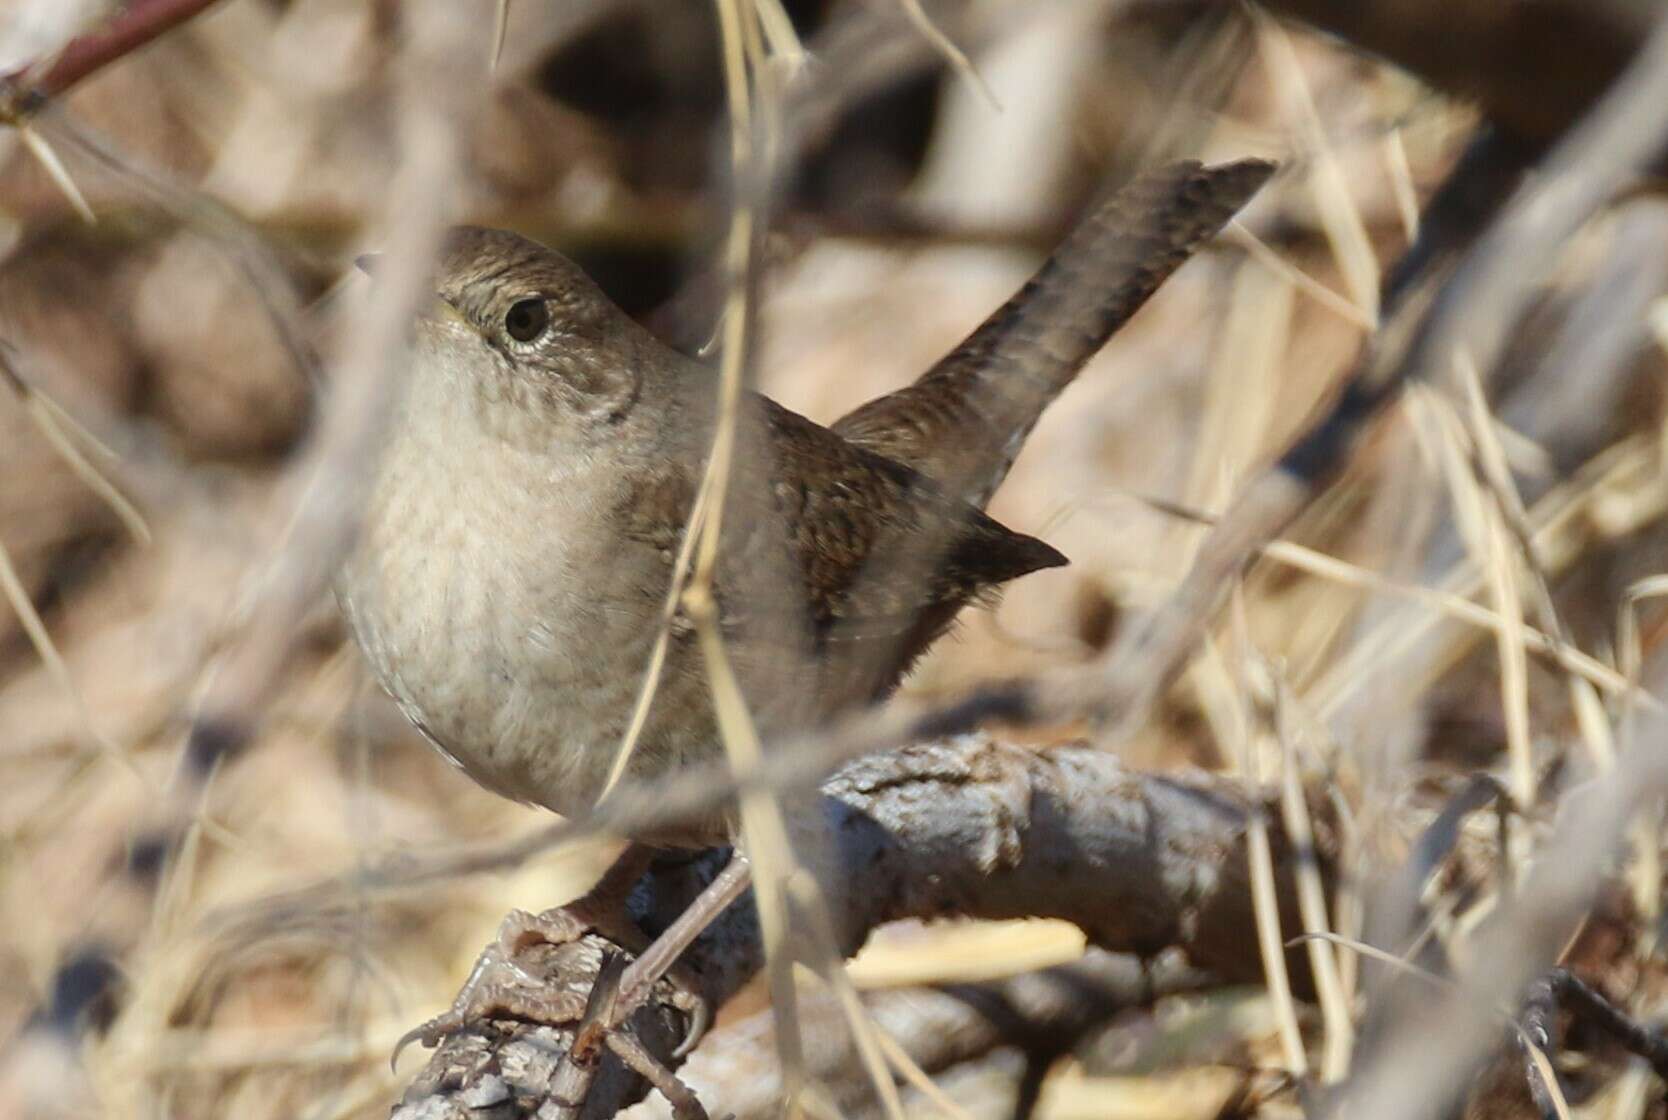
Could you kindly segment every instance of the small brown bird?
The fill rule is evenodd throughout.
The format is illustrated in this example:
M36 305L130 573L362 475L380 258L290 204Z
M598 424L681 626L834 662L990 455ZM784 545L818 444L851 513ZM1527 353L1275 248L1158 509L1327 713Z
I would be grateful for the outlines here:
M415 725L466 773L491 790L571 816L588 810L603 790L662 626L674 559L697 496L718 418L715 371L663 345L618 309L562 255L507 232L464 227L451 234L438 266L433 305L418 320L409 380L375 474L357 548L339 577L339 598L375 674ZM1138 178L1093 213L1010 301L917 382L825 428L756 394L743 397L735 465L725 496L714 591L723 641L764 742L885 696L963 606L1026 573L1067 563L1049 544L1005 528L981 512L1043 409L1124 320L1264 183L1273 166L1250 160L1216 167L1184 163ZM644 780L713 761L721 754L705 663L689 626L674 623L663 672L626 779ZM646 845L708 846L732 839L731 813L634 838ZM426 1040L505 1003L487 981L467 989L452 1013L417 1033ZM673 945L634 964L621 992L640 996L683 946ZM528 920L552 939L576 933L571 910ZM740 893L745 873L715 883L716 909ZM532 1009L567 1016L568 1004Z

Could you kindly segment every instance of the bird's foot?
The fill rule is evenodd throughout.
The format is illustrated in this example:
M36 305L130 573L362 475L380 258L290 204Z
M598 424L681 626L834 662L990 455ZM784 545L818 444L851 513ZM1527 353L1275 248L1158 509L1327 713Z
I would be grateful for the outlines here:
M592 925L566 908L556 908L536 915L520 910L513 911L503 920L495 940L482 952L449 1010L406 1033L396 1043L391 1060L395 1064L401 1052L414 1041L432 1049L448 1036L488 1018L507 1018L549 1025L563 1025L577 1021L584 1013L587 998L581 993L551 991L546 981L530 972L516 958L536 944L560 945L570 943L591 930Z
M571 1075L564 1085L571 1095L567 1099L582 1101L587 1093L600 1051L606 1048L662 1094L671 1106L674 1120L708 1120L707 1114L694 1093L669 1067L647 1049L623 1024L633 1009L621 1003L621 984L627 969L622 957L607 954L588 998L585 1012L575 1029L572 1043L557 1076Z
M569 905L535 915L517 911L507 918L500 932L500 941L513 952L535 943L564 944L593 931L637 956L640 961L655 957L660 941L651 942L625 913L623 898L615 899L612 892L602 888ZM712 1010L697 978L677 961L657 970L652 961L627 973L637 978L624 1003L611 1002L608 1026L612 1031L652 996L660 1002L682 1011L689 1019L689 1028L673 1055L680 1058L693 1050L711 1023ZM652 977L645 975L644 969L654 969Z
M533 914L518 909L506 916L493 942L483 951L449 1010L406 1033L395 1045L391 1063L414 1041L431 1050L451 1035L483 1021L496 1018L562 1027L580 1021L586 1010L588 996L582 992L553 990L549 982L523 965L520 959L534 947L566 945L594 931L613 942L639 951L646 940L623 913L605 913L585 899L579 903ZM655 996L689 1016L690 1028L676 1053L680 1056L692 1049L711 1021L710 1005L693 979L676 967L657 980ZM618 1010L619 1019L605 1024L612 1033L636 1005Z

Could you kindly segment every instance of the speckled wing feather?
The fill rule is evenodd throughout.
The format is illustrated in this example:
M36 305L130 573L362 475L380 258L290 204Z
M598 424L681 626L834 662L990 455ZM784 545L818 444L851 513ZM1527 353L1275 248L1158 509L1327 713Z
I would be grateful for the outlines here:
M1125 186L1079 225L1030 280L967 339L910 386L866 404L837 422L832 429L851 443L913 467L937 481L946 493L982 508L1005 475L1041 412L1124 322L1267 181L1275 165L1258 159L1208 167L1186 161L1143 175Z
M1010 530L951 494L914 469L846 442L831 431L769 401L760 400L775 459L772 467L774 512L792 531L789 547L804 578L812 636L827 661L847 678L824 686L872 696L889 690L913 661L945 629L962 606L1023 574L1067 563L1065 556L1041 540Z
M945 492L914 469L848 443L829 430L760 396L748 395L746 413L747 453L739 456L728 492L717 593L720 620L742 658L770 659L807 640L823 675L817 688L843 705L885 694L963 606L1022 574L1067 563L1066 558L1043 541L1014 531ZM694 497L694 479L686 472L653 471L636 480L617 511L623 536L646 541L670 555Z

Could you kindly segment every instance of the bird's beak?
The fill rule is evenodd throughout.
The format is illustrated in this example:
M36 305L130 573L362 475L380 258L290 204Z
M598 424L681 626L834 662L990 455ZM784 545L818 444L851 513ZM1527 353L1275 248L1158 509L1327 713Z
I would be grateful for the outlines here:
M461 326L473 329L471 322L449 302L439 295L434 295L418 309L417 317L439 326ZM374 279L382 266L384 254L377 252L358 255L354 260L355 267L368 276Z
M434 295L419 310L418 317L438 326L453 328L464 328L474 332L474 325L448 301L440 296Z

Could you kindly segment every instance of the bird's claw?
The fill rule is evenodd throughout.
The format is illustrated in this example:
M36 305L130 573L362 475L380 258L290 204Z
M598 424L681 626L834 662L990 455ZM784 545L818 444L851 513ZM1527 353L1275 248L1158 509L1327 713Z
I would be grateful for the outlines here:
M390 1059L390 1070L396 1070L399 1056L412 1042L421 1042L426 1049L433 1049L446 1037L466 1026L468 1021L454 1009L423 1023L402 1035L395 1044Z
M668 979L673 983L676 993L672 1000L673 1005L686 1012L689 1017L689 1026L684 1037L672 1052L673 1057L681 1059L689 1055L701 1041L713 1021L711 1002L699 993L695 987L669 975Z
M396 1042L390 1065L415 1041L432 1050L448 1037L490 1018L505 1018L543 1025L564 1026L582 1019L588 998L580 992L550 992L548 982L523 967L516 958L534 945L567 945L597 926L570 908L558 908L535 915L518 909L506 916L494 941L483 951L450 1009L407 1032ZM657 981L663 1000L689 1015L689 1028L673 1053L679 1059L694 1050L712 1023L712 1009L696 981L675 967ZM618 1030L637 1004L621 1008L602 1025L606 1032Z
M576 1021L584 1013L585 997L580 993L548 991L546 982L522 967L515 956L536 944L560 945L572 942L589 930L590 926L566 910L559 908L534 915L522 910L512 911L504 920L494 941L482 952L450 1009L404 1034L395 1044L390 1063L396 1066L399 1055L414 1041L432 1049L450 1035L489 1018L508 1018L555 1027Z

